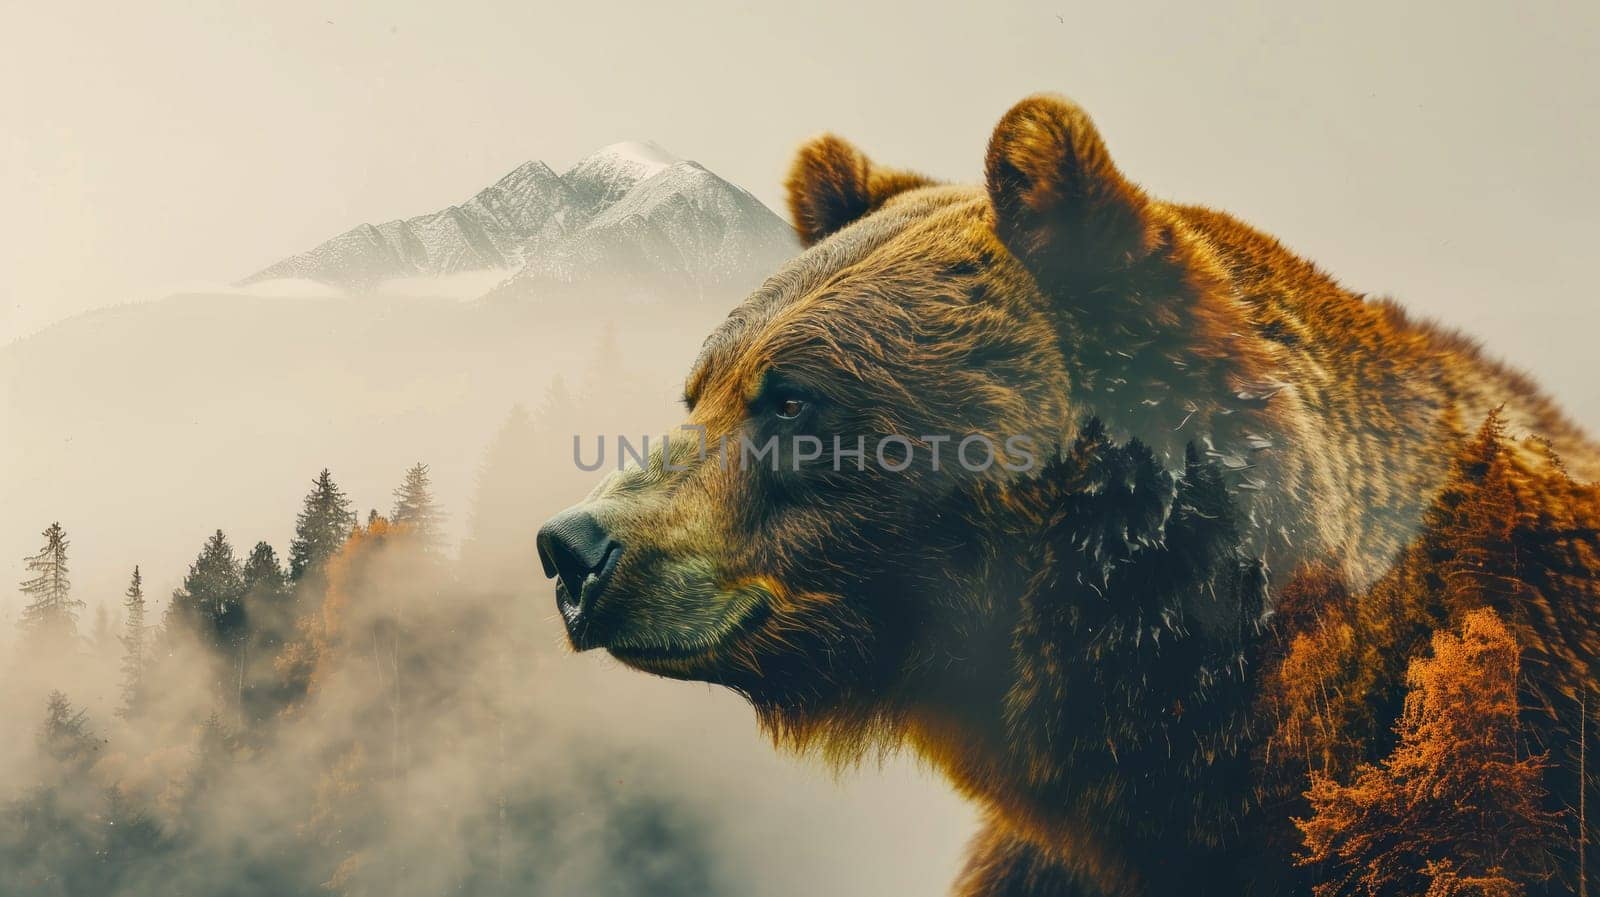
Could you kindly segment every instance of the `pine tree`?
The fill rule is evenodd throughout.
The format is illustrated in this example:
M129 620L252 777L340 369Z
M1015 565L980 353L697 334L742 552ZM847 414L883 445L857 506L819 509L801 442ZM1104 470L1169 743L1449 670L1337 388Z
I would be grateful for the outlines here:
M42 534L46 542L38 553L24 560L30 577L21 583L21 591L29 599L21 615L21 628L34 639L34 644L62 645L77 637L77 613L85 603L71 599L66 552L70 544L59 522L51 524Z
M407 527L424 548L432 550L437 548L440 540L443 515L434 501L432 493L428 466L419 462L407 470L402 484L394 493L396 501L390 522Z
M255 721L268 717L275 709L270 698L277 685L273 661L285 640L291 636L294 628L294 611L288 579L272 546L264 541L256 544L243 566L242 575L244 594L241 600L244 630L236 639L234 686L242 732Z
M246 603L253 607L258 600L281 599L287 591L288 578L279 561L274 549L269 543L262 541L255 545L242 567L242 581L250 596Z
M1517 537L1519 531L1537 523L1520 505L1512 479L1516 475L1507 446L1506 427L1499 410L1491 413L1457 459L1454 482L1459 485L1441 495L1434 521L1435 533L1433 551L1445 598L1453 604L1470 608L1485 600L1501 606L1520 600L1526 591Z
M218 712L213 711L199 726L191 753L192 764L183 801L184 817L193 820L201 815L200 808L217 784L226 778L239 746L237 735L229 731Z
M316 570L344 543L357 519L346 496L334 483L328 470L324 467L305 499L301 513L297 516L295 537L291 543L290 556L290 578L297 583Z
M39 745L44 754L65 766L86 765L101 743L88 728L86 710L75 709L62 691L52 691L48 697L46 716L38 735Z
M135 864L147 863L166 846L161 827L150 814L129 799L119 785L104 789L104 809L101 814L103 841L95 856L104 868L102 879L113 883L125 876ZM96 888L95 893L123 893L122 889L111 887Z
M122 705L117 712L121 718L130 719L136 715L144 702L144 679L148 660L146 604L142 588L142 576L138 566L133 571L130 584L125 594L124 634L120 638L125 652L121 667L122 675Z
M197 772L204 773L213 771L230 759L235 752L237 745L236 737L228 730L219 713L213 711L200 725L196 744L192 752Z
M1522 756L1518 718L1519 646L1495 612L1483 608L1465 615L1460 635L1440 631L1433 638L1433 656L1412 661L1403 713L1395 728L1399 744L1381 763L1359 766L1348 785L1316 772L1308 796L1313 812L1309 819L1296 819L1308 849L1301 862L1330 868L1335 873L1314 888L1318 897L1348 894L1376 897L1392 894L1425 894L1443 897L1472 894L1519 895L1551 875L1551 851L1565 836L1561 817L1545 807L1545 755Z
M85 712L74 707L61 691L49 694L44 720L35 733L39 763L31 767L30 786L9 795L0 807L0 892L10 897L60 897L66 895L113 893L113 889L105 887L98 867L100 840L92 815L98 800L96 777L89 772L103 742L90 732Z
M292 624L292 609L288 606L291 592L288 575L281 566L275 551L269 543L263 541L256 544L242 566L240 604L253 638L260 634L276 634L281 636Z
M243 629L243 599L245 587L239 563L225 534L219 528L207 541L195 562L191 565L181 588L174 593L171 611L207 644L218 650L232 646Z

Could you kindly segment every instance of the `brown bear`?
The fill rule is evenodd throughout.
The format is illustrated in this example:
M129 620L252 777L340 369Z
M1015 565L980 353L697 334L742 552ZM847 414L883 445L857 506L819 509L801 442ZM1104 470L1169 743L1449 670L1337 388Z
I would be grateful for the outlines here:
M1251 782L1263 728L1251 719L1260 679L1252 665L1277 593L1294 570L1322 561L1354 589L1374 584L1417 531L1463 437L1496 409L1510 432L1538 436L1583 480L1600 474L1600 451L1524 379L1482 356L1472 342L1351 292L1273 240L1219 211L1155 200L1120 173L1086 113L1058 96L1034 96L1011 108L992 133L982 188L949 185L873 162L847 142L825 134L801 148L786 185L804 252L770 278L709 336L685 383L686 430L543 527L537 544L574 648L603 648L630 666L659 675L718 683L744 694L776 742L848 762L873 750L912 746L986 809L988 823L956 888L963 894L1284 894L1292 859L1250 835L1261 801Z

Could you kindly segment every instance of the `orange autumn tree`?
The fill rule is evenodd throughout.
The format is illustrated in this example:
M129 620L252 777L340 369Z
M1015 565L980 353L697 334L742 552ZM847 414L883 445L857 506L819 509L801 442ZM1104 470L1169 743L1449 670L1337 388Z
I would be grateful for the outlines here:
M1286 767L1294 771L1284 788L1297 795L1302 789L1299 776L1310 770L1332 775L1350 769L1361 757L1364 744L1374 727L1365 696L1378 688L1377 646L1366 634L1356 601L1337 572L1325 565L1310 565L1297 572L1278 597L1266 662L1269 671L1259 703L1263 716L1271 725L1271 736L1265 741L1263 758L1271 769Z
M299 835L320 847L322 887L340 897L383 897L417 886L411 877L427 873L415 865L421 840L437 836L426 818L431 806L412 792L417 756L430 757L437 770L486 726L485 678L499 669L483 657L496 616L460 605L450 568L417 530L374 514L356 528L323 567L325 590L319 608L302 622L299 636L279 658L284 677L296 683L298 700L285 710L285 719L303 723L305 764L318 771Z
M1385 696L1401 693L1409 659L1425 649L1432 634L1482 606L1500 608L1514 633L1519 631L1523 609L1549 605L1535 589L1547 565L1533 552L1524 560L1519 549L1552 542L1539 525L1552 518L1534 513L1541 496L1533 491L1547 481L1565 480L1564 472L1553 468L1541 478L1531 475L1507 440L1504 422L1496 411L1462 444L1452 463L1452 475L1427 511L1424 527L1386 574L1362 593L1351 593L1336 570L1316 563L1300 569L1285 587L1275 609L1275 640L1263 658L1269 671L1260 706L1274 725L1267 746L1267 760L1302 764L1296 771L1346 777L1365 757L1367 745L1383 740L1392 712Z
M374 868L374 844L381 843L387 820L381 810L398 774L394 757L399 750L399 635L395 593L418 578L412 552L404 549L409 530L375 514L363 525L357 523L339 549L327 558L323 569L324 587L321 605L300 621L298 637L286 645L278 660L278 670L291 685L297 699L284 710L286 717L312 720L318 737L307 745L307 762L322 770L314 783L308 817L300 827L300 835L324 848L325 889L344 897L386 893L385 870Z
M394 528L386 519L378 517L368 521L368 526L355 525L338 550L330 555L325 562L325 582L321 601L314 611L297 622L297 636L286 644L275 662L276 669L297 699L316 691L330 675L329 664L351 638L348 619L353 598L361 590L373 564ZM291 704L290 711L299 709Z
M1378 763L1395 745L1412 659L1427 653L1436 632L1457 632L1471 613L1489 607L1517 646L1524 675L1516 695L1523 742L1545 752L1545 810L1575 809L1561 819L1568 831L1550 837L1546 846L1560 868L1544 892L1579 892L1580 845L1595 842L1596 828L1579 814L1595 744L1592 709L1600 638L1600 485L1575 481L1545 443L1509 438L1502 418L1495 413L1461 443L1448 482L1432 500L1420 530L1384 575L1361 591L1348 591L1336 571L1314 565L1300 570L1280 595L1278 613L1259 657L1263 677L1259 711L1265 734L1259 750L1263 773L1257 794L1263 805L1283 807L1287 816L1313 817L1306 789L1311 779L1354 783L1358 767ZM1350 872L1331 866L1315 870L1318 878ZM1467 883L1442 871L1431 881ZM1294 844L1304 840L1292 827L1283 834ZM1599 880L1589 868L1589 890Z
M1523 755L1518 720L1519 649L1508 628L1491 609L1465 614L1459 636L1445 631L1434 634L1432 657L1413 660L1407 675L1408 694L1395 728L1399 744L1382 763L1359 765L1347 785L1324 773L1314 773L1307 795L1313 814L1295 821L1304 838L1303 864L1321 866L1327 872L1314 891L1320 897L1339 895L1424 895L1428 897L1519 897L1528 883L1548 879L1552 869L1550 848L1566 835L1558 816L1544 809L1545 757Z

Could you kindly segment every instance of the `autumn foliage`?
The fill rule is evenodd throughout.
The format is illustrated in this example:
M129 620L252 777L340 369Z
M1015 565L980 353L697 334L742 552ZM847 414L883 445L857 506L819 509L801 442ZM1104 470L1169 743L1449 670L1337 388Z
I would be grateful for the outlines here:
M1336 894L1511 895L1523 893L1523 883L1547 878L1551 866L1550 847L1565 836L1555 814L1544 808L1545 757L1523 755L1517 697L1521 650L1495 612L1485 609L1467 614L1459 635L1442 631L1432 639L1432 656L1412 661L1403 713L1396 727L1399 744L1381 763L1361 765L1347 785L1324 773L1314 773L1308 795L1313 815L1297 821L1307 847L1304 864L1325 864L1335 871L1315 888L1318 896Z
M1577 846L1580 840L1579 802L1593 686L1600 635L1594 610L1600 602L1600 489L1574 481L1545 444L1511 441L1494 415L1463 446L1419 533L1388 573L1365 589L1352 592L1335 572L1322 566L1302 569L1283 592L1263 660L1265 679L1258 707L1264 723L1262 801L1295 814L1306 869L1316 895L1482 895L1579 892Z
M350 631L351 601L363 588L371 567L384 543L391 538L394 528L385 518L377 517L364 526L354 526L340 550L328 557L325 574L328 584L317 612L299 620L297 637L289 642L277 659L278 672L301 692L316 692L330 674L328 663L352 638L359 638L366 633Z

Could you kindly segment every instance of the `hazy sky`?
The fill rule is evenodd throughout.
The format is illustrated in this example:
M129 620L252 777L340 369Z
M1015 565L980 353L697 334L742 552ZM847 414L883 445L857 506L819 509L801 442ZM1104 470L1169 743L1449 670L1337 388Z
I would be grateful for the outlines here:
M0 342L75 312L194 282L229 281L355 224L423 212L462 199L530 156L563 167L597 146L623 138L652 139L779 204L778 184L795 141L824 127L853 138L879 158L949 178L976 179L989 128L1011 102L1037 89L1068 92L1089 107L1126 172L1161 195L1225 206L1278 235L1358 289L1386 294L1487 337L1493 348L1541 374L1593 425L1600 412L1590 379L1589 347L1600 322L1591 274L1600 202L1594 166L1600 101L1600 4L1346 3L1290 10L1282 3L905 4L547 3L67 3L7 3L0 41Z

